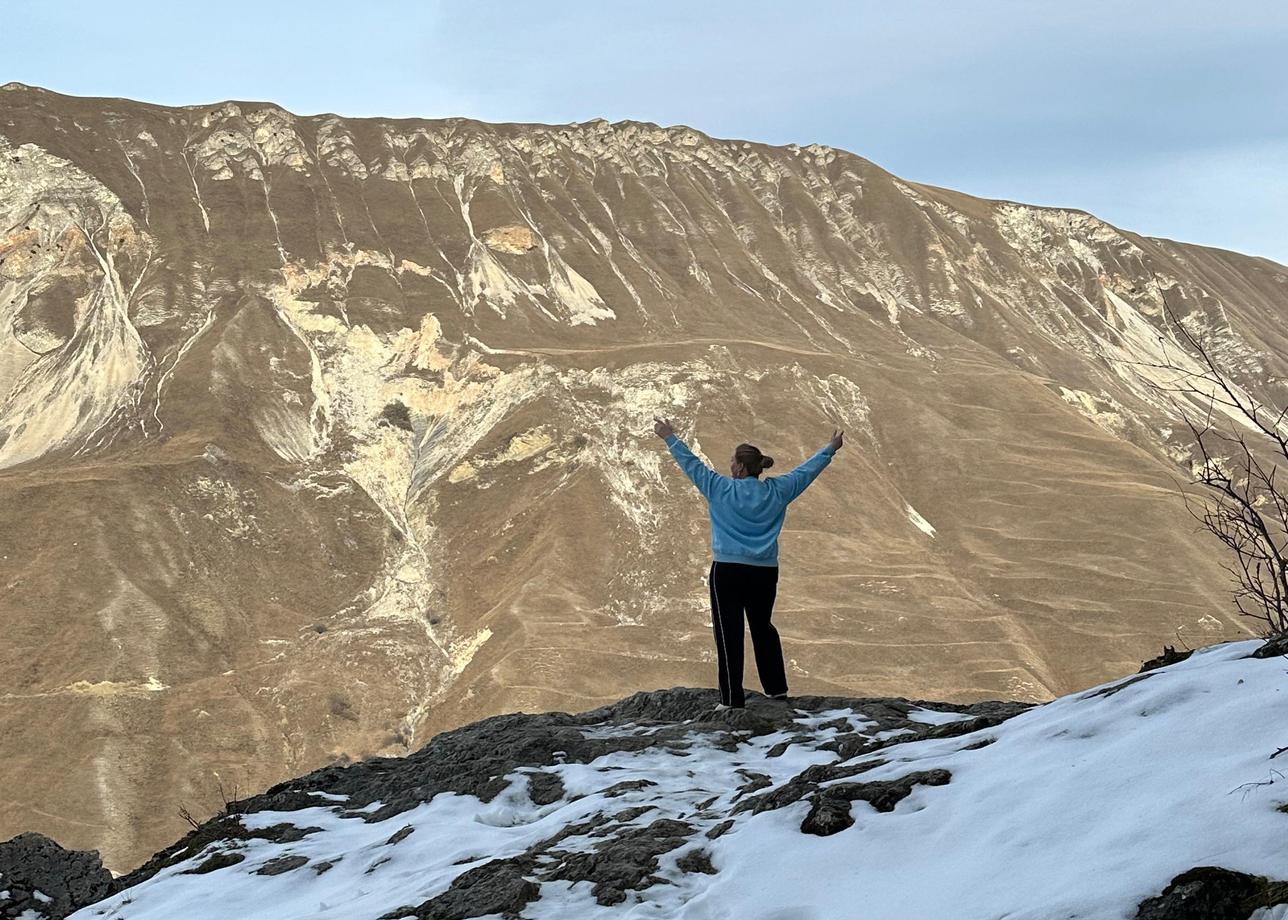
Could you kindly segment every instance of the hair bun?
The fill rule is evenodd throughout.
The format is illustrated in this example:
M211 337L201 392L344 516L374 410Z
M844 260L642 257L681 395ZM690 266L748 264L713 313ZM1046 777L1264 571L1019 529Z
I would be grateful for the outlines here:
M773 466L774 461L772 457L767 455L762 455L762 468L769 468Z

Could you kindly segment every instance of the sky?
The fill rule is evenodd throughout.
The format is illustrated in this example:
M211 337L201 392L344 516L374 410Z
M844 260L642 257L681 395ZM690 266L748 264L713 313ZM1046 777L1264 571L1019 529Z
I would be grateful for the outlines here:
M213 6L124 0L2 0L5 41L0 77L75 95L118 96L178 106L234 99L271 101L299 114L416 117L466 116L482 120L554 123L626 119L688 125L713 136L776 143L821 143L858 153L901 177L992 198L1084 209L1124 229L1288 261L1288 3L1137 0L904 0L833 2L604 2L315 2L226 0Z

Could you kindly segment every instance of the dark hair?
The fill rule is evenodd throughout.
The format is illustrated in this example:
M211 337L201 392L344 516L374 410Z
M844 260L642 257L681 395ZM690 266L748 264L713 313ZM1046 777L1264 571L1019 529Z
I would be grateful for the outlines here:
M751 476L755 477L768 468L772 467L774 461L772 457L765 455L755 446L747 443L743 443L738 445L735 451L735 459L743 465Z

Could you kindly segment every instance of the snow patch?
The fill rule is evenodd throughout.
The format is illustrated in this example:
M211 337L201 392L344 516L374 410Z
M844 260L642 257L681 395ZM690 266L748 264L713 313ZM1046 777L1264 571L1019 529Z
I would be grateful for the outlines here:
M909 504L905 503L905 511L910 521L920 530L933 538L936 533L935 528L918 512Z

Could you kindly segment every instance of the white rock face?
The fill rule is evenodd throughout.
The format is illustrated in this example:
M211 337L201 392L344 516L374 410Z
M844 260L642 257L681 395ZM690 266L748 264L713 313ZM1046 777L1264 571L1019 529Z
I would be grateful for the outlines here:
M0 446L0 468L29 461L55 449L82 446L111 418L137 409L137 391L150 356L131 320L129 304L151 261L153 246L110 190L71 163L33 145L14 146L0 136L0 224L9 232L0 279L0 352L0 429L6 436ZM117 260L141 262L139 276L123 282ZM51 328L60 317L70 328L67 336Z

